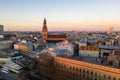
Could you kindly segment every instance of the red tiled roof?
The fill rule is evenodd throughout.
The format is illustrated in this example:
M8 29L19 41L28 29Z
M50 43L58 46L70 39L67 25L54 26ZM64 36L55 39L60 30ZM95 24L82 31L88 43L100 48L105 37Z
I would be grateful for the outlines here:
M64 34L62 35L48 35L48 38L66 38L66 35Z
M80 50L98 50L98 47L94 47L88 46L82 46L81 45Z

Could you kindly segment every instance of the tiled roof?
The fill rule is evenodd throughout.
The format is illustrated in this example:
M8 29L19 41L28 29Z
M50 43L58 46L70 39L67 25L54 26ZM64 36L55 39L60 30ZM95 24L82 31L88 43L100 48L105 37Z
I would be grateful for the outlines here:
M99 50L98 47L94 47L88 46L82 46L81 45L80 50L95 50L93 51L98 50Z
M62 35L48 35L48 38L66 38L66 35L64 34Z

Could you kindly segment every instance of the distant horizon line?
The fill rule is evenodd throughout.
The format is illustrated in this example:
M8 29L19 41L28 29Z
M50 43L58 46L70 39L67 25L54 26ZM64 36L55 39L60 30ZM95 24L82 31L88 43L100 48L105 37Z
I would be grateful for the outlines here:
M69 31L78 32L107 32L107 30L105 31L100 31L102 30L98 31L97 30L95 31L94 30L92 31L83 30L81 31L77 30L79 31L75 30L64 30L66 31L61 30L57 31L59 30L56 31L54 30L51 30L47 32L60 32L60 31L64 32ZM3 32L43 32L41 30L39 31L35 30L37 31L33 31L21 30L19 31L15 30L17 31L13 30L7 31L6 30ZM120 31L113 31L116 32L120 32Z

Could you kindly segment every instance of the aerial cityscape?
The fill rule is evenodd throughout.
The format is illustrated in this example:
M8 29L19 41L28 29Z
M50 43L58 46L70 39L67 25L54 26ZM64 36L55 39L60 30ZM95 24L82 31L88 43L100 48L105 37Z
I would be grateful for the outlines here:
M0 0L1 5L0 6L1 11L0 16L0 80L120 80L120 22L119 24L120 18L120 9L119 0Z

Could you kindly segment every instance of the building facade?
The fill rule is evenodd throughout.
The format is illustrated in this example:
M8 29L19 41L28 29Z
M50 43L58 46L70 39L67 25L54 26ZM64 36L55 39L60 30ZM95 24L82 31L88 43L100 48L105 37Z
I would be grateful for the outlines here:
M88 57L86 56L93 57L99 57L99 48L98 47L86 46L81 46L79 52L79 56L85 56Z
M52 56L48 57L42 56L41 58L40 56L39 62L37 66L36 70L40 77L41 76L42 76L42 80L120 80L120 69L117 69L113 68L100 65L88 63L86 62L79 61L66 58L58 57L50 57Z
M14 44L14 50L18 50L24 52L28 52L33 50L33 44L31 43L17 43L19 44Z

